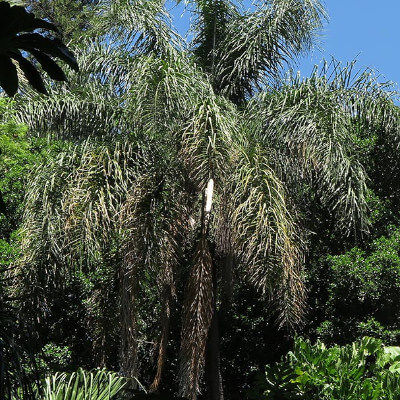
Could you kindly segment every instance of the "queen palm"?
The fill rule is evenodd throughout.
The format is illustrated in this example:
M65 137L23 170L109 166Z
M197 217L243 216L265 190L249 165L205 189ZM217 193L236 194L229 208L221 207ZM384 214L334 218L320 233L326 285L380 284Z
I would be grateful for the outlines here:
M31 186L27 198L21 275L32 282L52 275L55 279L78 265L91 269L107 258L112 248L119 249L118 279L121 289L121 371L133 377L138 374L138 344L141 297L150 283L157 289L160 328L157 370L151 389L158 390L165 362L172 302L177 301L177 280L185 278L180 359L180 391L186 398L195 399L200 390L204 365L209 398L223 398L222 383L219 371L217 301L231 268L236 268L265 295L270 294L279 312L279 322L292 328L303 318L305 291L302 273L302 237L299 232L294 201L301 185L307 184L317 192L326 207L333 207L339 227L365 230L366 210L365 202L366 176L354 153L354 129L356 120L366 126L385 120L385 128L396 128L397 118L389 97L365 75L349 84L350 69L337 69L333 80L316 73L308 80L291 79L280 85L268 85L278 74L282 65L310 48L325 13L318 1L272 1L263 3L252 12L243 12L237 3L222 0L189 2L197 13L194 41L189 47L170 29L163 1L133 2L117 1L100 3L99 20L93 24L108 37L88 41L76 51L82 74L71 78L69 90L62 86L51 86L51 99L33 97L21 99L17 105L20 118L34 129L65 137L91 137L62 154L48 166L41 168ZM46 294L34 293L39 312Z

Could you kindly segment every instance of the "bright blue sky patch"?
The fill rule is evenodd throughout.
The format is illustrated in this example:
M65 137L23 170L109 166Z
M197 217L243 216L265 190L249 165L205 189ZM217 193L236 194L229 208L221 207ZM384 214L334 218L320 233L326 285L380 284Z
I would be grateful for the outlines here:
M329 59L333 56L337 61L348 62L357 59L357 64L359 68L369 67L374 69L381 75L380 80L385 81L390 80L400 84L400 0L384 0L380 2L369 0L326 0L325 3L330 19L325 28L321 41L322 51L316 49L313 54L300 61L299 68L303 75L308 75L314 64L318 64L323 58Z
M383 0L379 3L375 0L326 0L325 3L330 19L322 33L320 49L315 49L313 53L299 60L299 64L293 68L301 71L302 76L308 76L314 64L319 64L324 58L330 61L332 57L344 63L357 59L358 68L374 68L380 76L379 80L383 82L390 80L400 84L400 0ZM170 10L174 16L174 23L181 34L185 33L189 25L189 14L181 15L184 9L183 3Z

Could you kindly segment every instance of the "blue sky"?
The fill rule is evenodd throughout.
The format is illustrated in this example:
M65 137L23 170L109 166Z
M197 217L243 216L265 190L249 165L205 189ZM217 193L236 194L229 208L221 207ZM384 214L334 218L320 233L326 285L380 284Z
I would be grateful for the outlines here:
M330 60L332 55L341 62L353 61L356 57L358 68L370 67L375 69L381 76L379 80L384 81L390 80L400 84L400 0L382 0L378 2L374 0L324 0L330 19L323 30L320 42L320 50L316 49L313 53L301 59L295 69L300 69L302 76L308 76L314 64L318 64L323 58ZM182 6L174 9L175 19L175 24L181 32L185 31L188 25L188 15L180 18Z
M378 2L374 0L326 0L325 3L330 19L326 25L321 38L322 51L315 50L313 55L301 60L299 67L303 75L308 75L312 65L318 63L323 58L329 58L333 56L338 60L345 62L357 58L359 68L368 67L374 68L381 76L380 81L390 80L400 84L400 0L382 0Z

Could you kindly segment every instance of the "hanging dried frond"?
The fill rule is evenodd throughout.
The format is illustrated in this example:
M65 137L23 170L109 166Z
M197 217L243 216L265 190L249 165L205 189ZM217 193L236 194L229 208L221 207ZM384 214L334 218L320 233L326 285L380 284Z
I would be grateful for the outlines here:
M160 385L167 356L167 347L169 339L171 309L172 295L171 291L175 291L175 286L173 282L168 284L172 270L167 267L168 271L165 271L168 276L166 280L167 283L163 284L160 295L161 304L160 311L160 333L157 345L158 349L156 374L151 385L150 384L149 392L157 392ZM161 276L160 281L162 282L165 280Z
M254 118L254 124L251 128L255 140L259 140L267 148L273 149L274 155L271 159L271 164L290 188L295 188L307 182L317 193L323 205L335 213L337 228L343 232L359 234L368 230L367 219L366 189L367 177L360 160L356 157L357 152L356 131L359 127L358 120L368 129L368 121L376 121L376 104L388 101L387 95L369 73L353 77L352 65L343 68L335 64L331 76L326 69L320 76L317 69L311 77L301 81L299 77L292 77L280 89L268 91L250 103L248 111ZM383 107L387 116L383 119L389 121L390 107Z
M208 243L206 238L202 236L199 241L193 257L193 266L191 270L185 292L185 297L183 313L183 322L181 342L181 350L180 354L181 360L180 375L180 386L182 395L192 400L196 399L197 395L200 391L200 379L202 375L205 358L205 351L208 333L211 322L213 311L213 287L212 274L213 262Z
M280 324L292 327L300 322L304 313L305 303L305 289L301 269L302 263L301 252L303 247L296 228L294 216L289 212L284 186L270 167L268 158L259 147L251 148L243 147L237 156L231 182L234 210L232 216L232 233L236 251L244 268L245 274L254 285L264 293L270 295L278 307Z
M158 301L160 305L159 319L161 332L158 338L158 349L157 372L150 390L155 391L159 386L166 357L166 348L168 343L170 310L172 300L175 295L175 281L176 269L182 257L182 250L184 243L188 236L190 228L188 224L189 199L181 181L171 165L169 170L164 167L162 154L156 162L143 167L143 175L139 176L124 205L121 215L121 222L123 233L124 252L131 255L125 261L123 268L125 276L129 275L134 269L137 273L132 279L136 280L135 290L130 299L126 298L130 303L126 305L122 304L122 309L130 309L133 304L137 304L139 293L142 297L144 293L140 287L141 276L145 273L152 283L158 290ZM140 313L137 309L135 317L128 313L122 313L122 329L131 329L136 331L135 321ZM136 350L123 353L121 359L136 357ZM127 289L122 285L122 292ZM136 362L132 359L131 366Z
M139 283L140 278L138 269L140 261L134 247L130 249L125 249L126 254L123 263L123 267L121 270L121 306L120 310L121 320L121 336L120 359L120 369L123 376L130 377L136 377L138 374L138 349L137 338L138 334L137 323L138 313L137 306L137 302Z

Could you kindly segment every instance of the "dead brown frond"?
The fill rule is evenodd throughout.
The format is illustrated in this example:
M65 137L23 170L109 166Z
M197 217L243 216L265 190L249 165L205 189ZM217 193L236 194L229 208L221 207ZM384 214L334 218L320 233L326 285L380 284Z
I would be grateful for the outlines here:
M183 322L181 342L181 352L180 385L183 396L195 400L200 390L200 380L203 370L205 358L205 351L208 333L211 322L213 311L213 285L212 274L213 262L208 243L205 237L201 236L194 254L193 262L193 266L190 273L185 293L185 298L183 314Z

